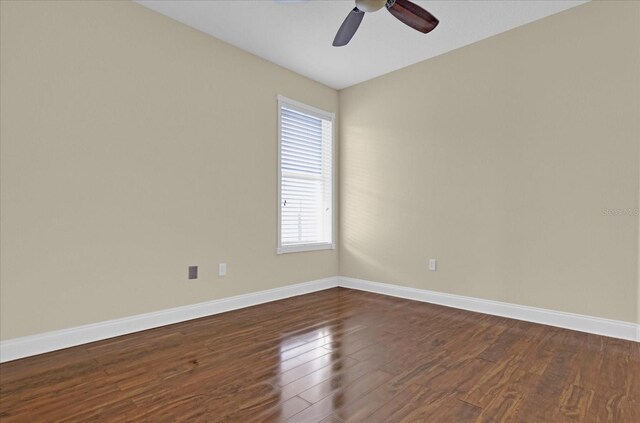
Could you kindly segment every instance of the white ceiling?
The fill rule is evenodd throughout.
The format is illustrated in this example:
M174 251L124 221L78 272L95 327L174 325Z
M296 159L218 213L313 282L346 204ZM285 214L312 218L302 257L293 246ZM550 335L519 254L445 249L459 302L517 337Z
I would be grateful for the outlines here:
M347 46L338 48L331 46L334 36L345 17L354 6L354 0L217 0L213 1L191 0L135 0L140 4L256 55L334 88L341 89L450 51L586 2L582 0L508 0L449 0L445 1L419 0L415 2L435 15L440 21L439 26L429 34L422 34L401 23L383 8L375 13L367 13L357 33Z

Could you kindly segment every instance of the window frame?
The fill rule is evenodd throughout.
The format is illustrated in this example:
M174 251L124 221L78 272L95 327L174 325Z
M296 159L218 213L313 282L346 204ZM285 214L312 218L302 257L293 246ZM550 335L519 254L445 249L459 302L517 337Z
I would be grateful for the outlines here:
M277 164L278 191L277 196L277 242L276 253L281 254L310 251L331 250L335 250L336 246L336 197L336 130L335 113L316 108L278 94L277 97L277 143L278 147ZM281 230L282 222L281 204L282 200L282 144L281 140L282 120L281 112L282 106L322 119L331 121L331 170L330 174L331 198L331 226L330 230L331 238L329 242L311 243L291 245L282 245L282 234Z

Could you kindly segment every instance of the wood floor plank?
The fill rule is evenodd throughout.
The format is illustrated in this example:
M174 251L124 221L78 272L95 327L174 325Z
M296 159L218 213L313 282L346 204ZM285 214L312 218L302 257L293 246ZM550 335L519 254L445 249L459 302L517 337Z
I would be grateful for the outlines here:
M452 397L448 397L443 402L436 405L424 403L415 408L409 415L402 420L404 422L427 422L431 421L441 423L475 422L481 416L481 409Z
M330 395L322 399L300 413L292 417L289 421L291 423L299 422L301 423L321 420L333 413L343 420L348 421L348 417L352 417L357 413L366 413L366 406L371 406L373 401L368 394L387 381L393 376L380 370L375 370L357 379L351 383L346 384ZM367 396L365 400L361 400L363 396Z
M281 387L280 392L281 397L286 400L303 392L323 382L332 378L341 378L343 373L349 372L351 368L358 364L357 360L347 357L346 357L305 376Z
M395 423L404 422L505 422L548 423L552 422L635 423L640 421L640 344L632 342L342 288L336 288L114 338L7 363L0 365L0 420L4 422L252 422Z
M426 402L426 398L430 393L429 389L423 386L410 384L399 391L396 396L379 407L368 416L366 417L367 423L397 423L401 421L418 407L422 404Z
M332 373L332 377L321 382L299 393L298 396L311 403L315 403L332 394L346 385L348 385L354 382L364 375L376 370L376 366L372 363L368 362L359 362L351 367L341 372L337 372Z
M564 421L569 422L584 422L592 402L594 393L592 390L587 389L574 385L570 385L562 394L560 409Z

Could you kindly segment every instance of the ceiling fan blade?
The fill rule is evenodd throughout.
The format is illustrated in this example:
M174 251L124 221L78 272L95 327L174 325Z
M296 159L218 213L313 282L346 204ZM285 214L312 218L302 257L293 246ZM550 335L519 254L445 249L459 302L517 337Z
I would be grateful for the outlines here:
M427 33L433 30L438 25L439 20L426 10L408 0L391 0L387 2L387 8L390 13L402 22L411 27L423 33Z
M363 19L365 13L356 7L348 14L348 15L343 22L338 31L335 37L333 42L333 46L343 46L349 43L349 42L354 35Z

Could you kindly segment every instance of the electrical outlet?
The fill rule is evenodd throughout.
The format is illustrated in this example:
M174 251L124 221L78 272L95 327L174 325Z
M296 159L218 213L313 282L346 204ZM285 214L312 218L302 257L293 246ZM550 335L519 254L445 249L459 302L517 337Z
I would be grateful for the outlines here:
M219 263L219 276L221 277L226 275L227 269L227 264L225 263Z
M198 277L198 266L189 266L188 271L188 279L197 279Z
M436 271L437 269L437 260L435 259L429 259L429 270L432 271Z

